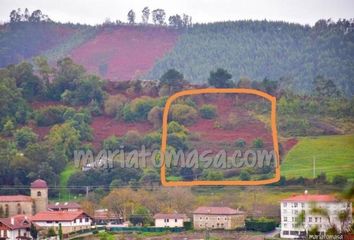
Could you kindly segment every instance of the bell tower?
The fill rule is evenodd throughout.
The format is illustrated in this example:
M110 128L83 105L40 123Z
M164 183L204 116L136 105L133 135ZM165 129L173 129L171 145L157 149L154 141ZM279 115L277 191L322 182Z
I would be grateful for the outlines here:
M38 179L31 183L31 197L33 201L33 210L34 214L39 213L37 212L47 211L48 205L48 187L46 181L45 181L41 179Z

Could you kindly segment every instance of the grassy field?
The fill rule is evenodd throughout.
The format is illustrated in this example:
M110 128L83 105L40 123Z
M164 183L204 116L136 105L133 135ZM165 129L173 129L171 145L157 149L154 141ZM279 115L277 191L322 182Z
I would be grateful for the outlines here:
M332 136L310 137L300 138L298 143L294 148L290 150L281 166L281 175L285 176L288 178L304 176L302 177L313 178L313 163L315 158L315 175L318 175L322 172L326 173L327 178L331 179L336 175L342 175L354 180L354 135L338 135L336 136Z
M65 187L67 187L67 183L71 175L75 173L75 172L79 170L72 164L68 164L64 170L60 175L60 199L57 200L65 201L70 200L70 195L68 189Z

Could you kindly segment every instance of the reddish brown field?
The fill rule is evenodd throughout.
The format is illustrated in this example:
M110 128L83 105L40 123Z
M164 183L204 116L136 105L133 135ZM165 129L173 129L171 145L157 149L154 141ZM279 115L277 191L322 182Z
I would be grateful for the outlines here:
M105 116L101 116L97 117L94 117L91 126L93 128L94 136L93 144L95 148L100 147L103 140L109 137L114 135L118 137L125 135L125 133L131 130L136 130L142 135L152 130L153 129L152 125L147 122L128 123L121 121L117 121L113 118Z
M206 94L203 101L200 97L197 105L204 103L216 105L218 117L215 119L204 119L200 118L197 123L190 126L188 128L191 132L200 134L200 139L203 144L197 144L196 148L204 150L208 149L217 150L222 148L224 144L229 144L233 145L237 139L244 139L249 147L252 145L252 141L257 138L261 138L264 142L264 148L269 149L273 149L273 144L272 135L269 126L267 126L262 122L252 117L242 106L248 99L242 97L237 101L235 101L235 96L218 94L218 96L208 98ZM232 130L228 130L216 127L215 121L220 122L225 121L230 113L234 113L240 123Z
M73 50L70 54L74 61L86 67L92 73L100 74L99 68L105 64L107 68L105 74L101 74L104 77L114 81L125 80L129 80L150 70L158 59L162 57L173 48L177 39L178 35L176 31L164 28L154 27L147 28L126 26L119 26L121 27L109 28L102 31L94 38L86 42L77 48Z

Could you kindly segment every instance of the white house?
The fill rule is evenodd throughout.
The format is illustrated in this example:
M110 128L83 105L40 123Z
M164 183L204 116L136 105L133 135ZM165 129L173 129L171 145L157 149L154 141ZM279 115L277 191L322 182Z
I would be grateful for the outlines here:
M47 211L45 212L41 212L32 217L31 220L34 223L40 228L48 229L53 228L57 232L59 228L59 224L61 224L63 234L91 228L92 221L91 217L82 211Z
M169 214L159 213L154 215L155 225L155 227L182 227L184 226L184 222L188 222L190 221L188 217L184 214L176 214L178 213Z
M317 226L320 234L324 234L331 224L335 225L337 229L341 230L341 224L337 216L340 211L347 211L352 212L352 204L349 202L340 201L332 195L313 195L305 193L306 194L292 196L281 201L281 238L291 238L291 239L306 235L306 232ZM329 214L330 222L328 221L327 217L316 214L311 213L311 209L315 206L317 208L323 208L327 210ZM305 220L301 226L296 226L296 222L297 218L304 210L305 216ZM346 228L351 225L352 220L351 215L350 213L350 219L344 224Z
M28 240L32 239L30 232L31 223L26 215L18 215L7 218L1 218L0 221L0 239L13 240L21 239Z

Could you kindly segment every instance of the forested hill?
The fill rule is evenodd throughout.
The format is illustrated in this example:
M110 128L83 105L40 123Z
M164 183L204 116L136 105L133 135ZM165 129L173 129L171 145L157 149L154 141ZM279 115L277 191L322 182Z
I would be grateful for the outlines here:
M206 82L210 71L218 67L224 68L231 72L235 81L243 77L248 77L256 80L260 80L266 77L277 80L283 77L291 87L301 91L311 89L311 84L317 75L322 75L333 80L341 90L350 95L354 94L354 23L345 20L334 23L322 20L312 27L280 22L258 21L243 21L206 24L196 24L181 36L174 49L156 64L149 74L149 78L157 78L169 68L175 68L184 73L186 78L193 82Z
M314 78L319 75L332 79L339 89L349 96L354 95L354 22L345 20L334 22L320 20L313 27L281 22L259 21L243 21L201 24L196 24L191 27L176 30L172 27L119 24L88 26L48 22L30 23L23 22L7 24L0 26L0 67L19 62L37 55L46 55L51 62L66 56L70 56L77 62L84 65L88 70L109 79L116 81L138 78L145 79L157 79L170 68L174 68L184 74L186 80L196 83L206 82L210 72L219 67L228 70L233 76L233 80L237 81L242 77L247 77L253 80L262 80L266 77L272 80L280 80L285 85L300 92L311 90ZM162 30L169 27L169 31Z

